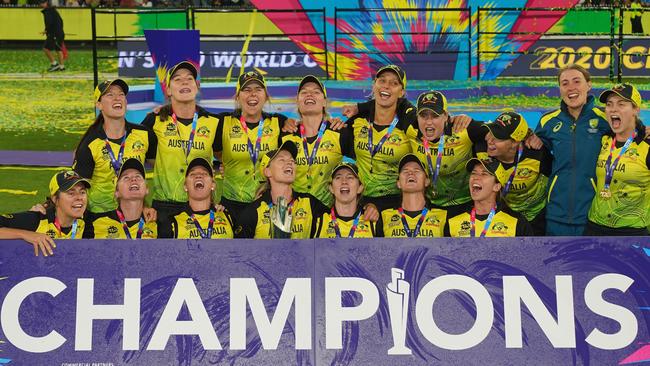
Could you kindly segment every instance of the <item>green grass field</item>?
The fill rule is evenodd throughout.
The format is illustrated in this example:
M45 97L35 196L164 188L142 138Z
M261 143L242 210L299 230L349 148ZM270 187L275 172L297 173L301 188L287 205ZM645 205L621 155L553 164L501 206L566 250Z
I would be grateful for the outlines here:
M92 52L88 49L71 49L65 72L47 73L48 62L41 50L3 49L0 54L0 105L5 107L0 115L0 150L69 151L73 150L85 130L94 120L92 68ZM47 186L56 169L44 168L0 167L0 213L13 212L27 209L37 202L42 202L47 194ZM450 101L452 106L461 106L470 113L474 109L492 106L505 107L538 107L550 109L556 107L558 102L556 98L511 95L505 96ZM100 79L117 77L117 60L101 59L99 63ZM556 87L556 80L533 78L522 81L530 85ZM460 82L469 85L510 85L514 82L521 83L522 79L473 83ZM650 79L631 80L643 89L650 89ZM610 82L604 79L595 79L594 86L610 86ZM151 84L152 80L129 80L129 84ZM115 51L99 50L99 56L115 55ZM432 87L439 85L448 86L447 82L432 82Z

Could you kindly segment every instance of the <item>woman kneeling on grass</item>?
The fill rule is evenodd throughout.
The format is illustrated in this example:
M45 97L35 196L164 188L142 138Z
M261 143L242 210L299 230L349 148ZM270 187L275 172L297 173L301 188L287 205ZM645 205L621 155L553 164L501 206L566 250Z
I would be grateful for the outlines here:
M57 173L51 180L49 185L50 195L46 206L50 207L45 214L38 212L25 212L0 216L0 239L22 239L34 246L34 252L37 257L40 250L44 256L52 255L56 245L53 239L79 239L83 236L84 228L83 216L87 205L87 190L91 184L74 171L70 170Z

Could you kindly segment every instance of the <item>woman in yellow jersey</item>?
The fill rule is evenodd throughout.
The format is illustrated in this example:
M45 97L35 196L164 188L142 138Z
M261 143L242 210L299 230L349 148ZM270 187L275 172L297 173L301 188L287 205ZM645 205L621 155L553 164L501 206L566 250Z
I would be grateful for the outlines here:
M238 78L235 99L236 108L232 113L220 114L220 123L216 138L216 144L224 170L224 177L222 198L220 203L232 214L236 223L242 210L255 199L255 193L263 177L259 177L259 163L263 155L272 150L277 148L281 130L286 120L284 115L264 113L263 108L270 98L267 91L264 77L256 71L247 71Z
M548 178L551 170L552 158L549 150L543 146L538 151L525 146L524 141L531 132L525 119L521 114L514 112L503 112L492 122L484 125L486 131L489 131L484 141L476 145L477 156L482 159L490 157L498 161L500 165L500 169L504 171L507 177L501 192L501 197L510 208L524 216L531 224L537 236L544 236L546 232L545 207L546 206Z
M401 202L393 207L382 210L380 219L377 224L376 236L409 238L420 237L442 237L447 215L446 210L432 207L427 203L425 192L430 183L427 171L421 160L414 154L409 153L400 160L398 170L397 186L401 191Z
M175 215L184 210L187 200L187 193L184 189L184 184L186 169L189 162L198 157L212 161L214 154L217 128L219 123L218 118L196 104L196 98L199 91L198 70L193 63L185 61L176 65L169 71L166 86L166 92L170 102L158 111L148 114L143 123L154 131L157 138L152 193L153 202L152 206L158 211L158 216L164 219Z
M323 213L315 226L315 231L312 237L321 238L374 238L375 228L374 222L367 219L362 211L360 204L361 195L364 188L358 176L358 169L354 162L344 160L333 169L331 176L331 181L328 188L334 197L334 203L329 212Z
M398 166L400 158L412 151L406 133L407 129L415 120L415 110L405 98L406 75L402 69L395 65L388 65L379 69L373 82L373 94L374 100L368 111L361 111L349 119L347 124L351 134L360 177L365 188L364 195L364 202L375 204L379 210L398 205L400 199L399 190L395 184L398 174ZM398 104L406 104L405 108L398 108Z
M310 193L326 205L331 205L333 200L328 187L328 178L333 170L342 160L344 156L349 156L353 153L348 128L336 131L331 128L330 117L327 112L327 94L324 86L319 79L309 74L300 82L296 99L300 120L298 129L295 133L282 134L281 141L292 141L298 146L298 150L296 179L292 188L297 192Z
M316 219L327 211L327 207L310 194L294 192L292 186L295 179L297 149L295 144L286 140L278 149L270 151L264 155L259 167L260 173L267 181L258 191L258 198L246 207L240 217L240 224L242 229L239 236L246 238L281 238L304 239L310 238Z
M91 187L89 181L79 175L74 171L70 170L57 173L52 178L49 185L50 196L46 205L48 208L46 214L32 211L14 214L0 215L0 239L21 239L33 245L35 255L38 256L39 250L44 256L53 255L53 249L56 245L53 239L80 239L84 232L84 222L83 218L87 203L87 189Z
M600 102L605 104L606 118L612 130L611 134L604 135L596 166L596 182L594 186L596 193L588 214L588 221L584 234L591 236L647 236L650 222L650 138L644 138L645 128L639 118L642 101L639 91L628 83L616 85L600 95Z
M103 81L97 86L94 93L95 105L100 112L95 121L86 131L75 151L73 169L83 177L89 179L92 187L88 192L88 210L93 213L99 213L116 210L117 206L114 194L118 174L123 161L134 157L143 163L147 157L152 159L156 145L156 138L152 131L145 127L126 121L128 85L121 79Z
M427 190L427 198L435 206L447 210L451 216L463 212L471 201L468 186L469 173L465 169L466 162L473 157L475 145L483 142L487 131L482 127L483 123L469 119L469 124L463 124L464 120L454 123L448 111L448 104L445 95L438 91L430 91L421 94L417 101L417 125L409 127L407 134L414 154L420 159L427 169L431 182ZM459 124L467 125L465 128L458 130Z
M167 225L161 224L160 236L181 239L229 239L234 237L232 221L230 216L227 212L215 209L213 198L215 188L214 173L211 163L202 158L194 158L187 167L184 188L188 193L188 202L184 211L172 217Z
M156 221L145 222L144 212L145 206L145 198L148 192L144 165L137 159L132 158L124 161L121 167L114 193L118 204L117 209L93 216L88 222L84 231L84 238L105 239L153 239L157 237L157 225Z
M444 228L445 236L458 237L501 237L530 236L534 235L533 229L524 217L510 209L501 199L501 190L508 178L505 171L499 168L499 162L490 158L483 160L473 158L467 162L466 168L470 173L469 185L473 204L467 211L449 218Z

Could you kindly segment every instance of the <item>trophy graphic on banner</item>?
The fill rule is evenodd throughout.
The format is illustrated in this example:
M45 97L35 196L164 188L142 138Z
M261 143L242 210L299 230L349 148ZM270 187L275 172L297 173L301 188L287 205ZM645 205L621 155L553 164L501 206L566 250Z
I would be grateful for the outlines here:
M270 234L271 238L290 238L291 234L291 228L292 218L290 206L285 197L281 196L277 200L277 204L273 205L270 211L271 230Z
M411 349L405 346L409 304L410 284L404 280L404 270L392 267L391 272L391 282L387 285L386 289L393 341L393 346L388 351L388 355L412 355Z

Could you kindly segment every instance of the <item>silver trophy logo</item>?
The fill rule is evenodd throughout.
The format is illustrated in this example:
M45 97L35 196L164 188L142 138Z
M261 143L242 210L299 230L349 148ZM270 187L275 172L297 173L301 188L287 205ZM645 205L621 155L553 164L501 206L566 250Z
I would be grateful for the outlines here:
M386 289L393 340L393 347L388 350L388 355L412 355L411 349L405 346L405 342L408 316L408 309L410 289L410 284L404 280L404 270L392 267L391 272L391 282L387 285Z

